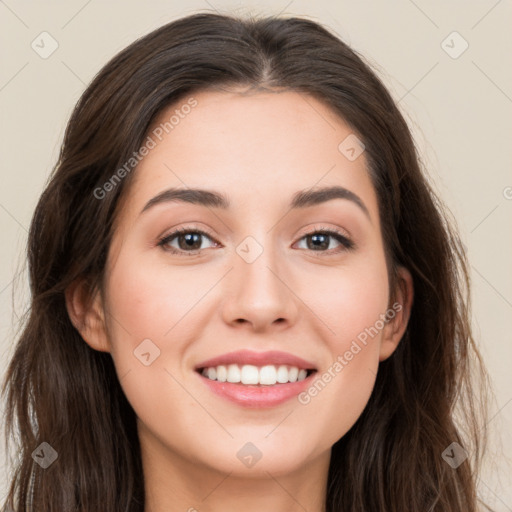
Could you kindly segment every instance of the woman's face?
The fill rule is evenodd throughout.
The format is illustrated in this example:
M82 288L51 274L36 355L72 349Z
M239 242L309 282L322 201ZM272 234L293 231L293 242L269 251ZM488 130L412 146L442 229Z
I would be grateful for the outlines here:
M150 131L147 145L119 215L109 254L104 297L94 305L107 326L83 336L92 347L111 352L122 387L137 416L140 440L146 456L246 475L288 473L312 463L328 463L331 446L351 428L364 409L373 388L380 361L392 354L404 331L409 309L401 294L397 304L388 303L389 284L376 195L367 170L365 154L350 127L317 100L295 92L246 94L210 91L194 94L163 112ZM198 372L211 359L209 376L221 379L214 381ZM277 379L294 381L313 368L304 381L269 384ZM243 350L258 354L258 360L231 353ZM402 269L403 281L410 286L410 276ZM236 380L239 373L243 383L220 382L225 379Z

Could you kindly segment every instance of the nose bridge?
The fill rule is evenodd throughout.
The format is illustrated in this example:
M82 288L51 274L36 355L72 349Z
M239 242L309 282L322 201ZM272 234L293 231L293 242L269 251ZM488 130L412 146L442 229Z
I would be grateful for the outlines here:
M230 299L225 312L227 321L232 322L244 320L252 324L254 328L260 329L270 325L276 321L294 321L294 317L296 305L293 294L287 286L287 276L285 256L277 246L272 231L254 236L249 234L236 246L233 256L233 270L230 274L229 283L230 291L229 295Z
M279 302L280 299L284 299L283 283L275 274L279 274L282 267L283 254L279 254L279 249L276 245L271 232L259 236L258 239L251 235L247 236L236 248L235 267L240 278L240 282L243 286L239 290L239 292L248 292L255 304L261 301L269 303Z

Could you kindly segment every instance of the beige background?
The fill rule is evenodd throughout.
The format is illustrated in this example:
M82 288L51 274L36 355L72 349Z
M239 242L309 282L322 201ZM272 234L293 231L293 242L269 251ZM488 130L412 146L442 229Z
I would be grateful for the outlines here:
M66 121L86 85L110 57L137 38L175 18L201 10L243 13L300 15L325 23L370 61L398 101L414 132L415 138L437 188L458 221L472 266L474 327L476 336L493 380L496 396L491 408L491 424L495 442L501 438L480 485L480 493L499 511L512 511L512 465L505 461L512 459L512 348L510 335L512 312L512 136L512 68L510 61L512 46L512 4L506 1L445 1L407 0L359 2L286 0L237 2L224 0L164 1L115 1L85 0L32 2L17 0L0 0L0 66L1 152L0 224L3 232L0 247L0 373L2 377L13 349L13 334L17 321L27 302L26 273L22 272L13 305L13 277L20 267L32 212L50 171L56 161ZM59 43L56 51L45 60L30 47L44 30ZM0 499L6 494L5 470L1 467ZM7 458L0 446L0 464ZM467 41L468 49L454 59Z

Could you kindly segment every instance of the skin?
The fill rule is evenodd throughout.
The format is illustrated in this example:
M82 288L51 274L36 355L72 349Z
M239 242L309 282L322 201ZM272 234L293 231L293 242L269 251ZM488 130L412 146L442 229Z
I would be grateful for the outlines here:
M96 350L111 352L123 390L137 415L144 470L148 512L191 511L323 511L331 446L350 429L368 403L380 362L392 354L406 329L413 293L411 273L400 267L396 298L402 308L317 395L304 406L294 398L269 410L244 408L213 394L192 369L196 364L215 356L243 348L259 351L282 350L314 362L321 376L350 348L352 342L390 308L388 278L376 195L366 168L365 154L350 162L337 147L353 130L320 101L294 92L245 92L240 89L228 91L204 91L193 95L199 104L142 159L118 217L108 259L104 294L96 294L88 307L79 282L67 291L68 312L87 343ZM169 187L210 189L225 194L233 205L227 210L179 202L161 203L140 214L150 199ZM337 199L291 212L288 205L296 191L338 184L358 195L368 209L369 217L351 200ZM213 237L201 237L194 255L175 255L158 245L158 241L177 227L207 230ZM317 227L340 229L356 246L350 251L332 237L326 239L326 248L316 251L309 242ZM132 354L145 338L159 347L160 355L147 367ZM264 250L252 264L239 256L235 248L250 235ZM235 455L249 441L263 454L256 464L247 468ZM179 105L174 105L161 114L155 125L168 118ZM169 244L179 250L178 238Z

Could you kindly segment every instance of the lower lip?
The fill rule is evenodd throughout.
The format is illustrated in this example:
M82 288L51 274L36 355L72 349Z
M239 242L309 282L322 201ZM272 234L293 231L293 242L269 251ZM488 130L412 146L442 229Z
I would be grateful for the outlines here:
M205 384L216 394L224 398L241 406L255 408L264 408L277 406L285 402L298 395L311 385L312 380L317 372L312 373L302 381L298 381L291 383L271 385L248 385L237 383L221 382L209 379L201 374L196 372Z

